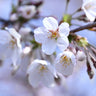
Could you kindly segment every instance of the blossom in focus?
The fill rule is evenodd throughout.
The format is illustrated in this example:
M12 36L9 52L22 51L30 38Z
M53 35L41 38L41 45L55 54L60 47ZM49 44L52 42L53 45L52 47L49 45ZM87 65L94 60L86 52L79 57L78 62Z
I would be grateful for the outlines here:
M6 60L4 59L10 58L12 61L13 65L16 65L17 60L20 55L22 50L20 40L21 36L17 33L15 29L11 28L6 28L6 30L0 30L0 59L2 60Z
M70 32L69 25L68 23L63 23L58 26L58 23L56 19L52 17L46 17L45 19L44 17L43 23L44 27L40 27L34 30L34 35L35 39L37 42L42 44L42 51L48 55L50 55L54 52L55 52L57 46L61 51L63 51L68 47L69 43L67 36L69 35L69 30Z
M72 74L74 67L75 63L76 65L76 60L75 56L72 52L68 51L64 51L64 52L59 54L56 59L54 64L57 72L60 73L65 76L68 76Z
M42 84L48 87L52 85L54 82L54 75L56 78L56 73L54 67L48 62L43 60L39 60L37 59L33 61L29 67L27 71L28 75L28 79L30 84L34 87L38 87L39 84Z
M82 8L84 11L87 17L90 21L94 21L96 17L96 0L83 0L83 3Z
M18 11L20 16L21 16L27 19L31 19L36 13L36 7L33 5L25 5L27 6L23 6L19 7Z

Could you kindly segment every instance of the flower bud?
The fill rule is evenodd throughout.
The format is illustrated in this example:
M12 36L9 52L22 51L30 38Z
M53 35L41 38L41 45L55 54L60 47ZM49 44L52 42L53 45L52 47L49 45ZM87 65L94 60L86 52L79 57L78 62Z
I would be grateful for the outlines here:
M82 51L78 51L76 56L78 61L84 61L86 58L85 53Z

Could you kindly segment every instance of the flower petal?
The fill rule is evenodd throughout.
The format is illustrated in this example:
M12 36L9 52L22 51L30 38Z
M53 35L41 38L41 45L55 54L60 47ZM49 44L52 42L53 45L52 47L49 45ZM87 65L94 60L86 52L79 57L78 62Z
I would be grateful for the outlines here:
M59 63L58 63L54 65L56 66L55 67L57 71L65 76L68 76L72 74L74 66L75 65L71 64L67 66L65 66Z
M63 51L69 46L69 42L67 37L65 36L62 37L57 39L57 45L60 50Z
M12 54L11 60L12 60L13 65L16 65L17 61L19 61L21 56L22 49L21 48L15 47L14 50L12 52L13 54ZM20 63L18 62L18 63ZM19 65L19 64L18 65Z
M41 77L40 80L41 78L41 83L46 86L48 87L52 85L54 82L54 77L52 73L51 73L48 69L46 73L46 69L44 73L43 71L43 77L41 73Z
M48 30L42 27L40 27L34 30L34 34L35 40L39 43L43 43L46 38L48 38Z
M65 22L63 23L59 26L59 32L60 36L64 36L62 35L68 36L70 31L69 26L69 24Z
M39 85L41 76L39 74L38 70L34 69L33 69L29 75L28 79L31 86L35 87L34 88L38 86Z
M3 44L5 45L0 45L0 60L5 60L6 58L10 58L12 55L12 50L10 50L10 48L9 44Z
M1 30L0 31L0 44L4 44L9 43L10 39L11 41L11 36L9 35L7 31Z
M21 38L21 35L19 33L18 34L14 28L5 28L9 33L9 34L15 38L16 40Z
M56 31L56 30L58 27L58 23L56 19L52 17L46 17L45 19L44 17L43 24L45 28L46 26L46 29Z
M90 21L94 21L96 16L96 0L84 0L83 3L82 8L84 11L87 17Z
M89 10L89 12L84 9L84 11L87 17L90 21L94 21L95 19L95 15L91 14Z
M56 40L54 39L48 38L42 45L42 51L48 55L51 55L54 51L55 53L56 47Z

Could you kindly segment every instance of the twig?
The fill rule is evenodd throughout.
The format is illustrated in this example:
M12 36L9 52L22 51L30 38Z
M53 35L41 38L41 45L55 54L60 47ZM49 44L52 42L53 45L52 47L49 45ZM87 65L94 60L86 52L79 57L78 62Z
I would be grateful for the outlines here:
M85 29L89 29L95 27L96 27L96 22L94 22L83 26L81 26L78 28L72 30L69 32L74 33Z
M14 22L9 20L5 20L0 18L0 22L7 23L7 24L11 23L15 23Z

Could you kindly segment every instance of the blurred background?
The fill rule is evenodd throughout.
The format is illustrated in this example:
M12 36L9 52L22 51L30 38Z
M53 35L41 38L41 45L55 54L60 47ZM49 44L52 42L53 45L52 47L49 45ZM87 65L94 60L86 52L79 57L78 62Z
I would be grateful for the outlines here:
M17 70L19 71L13 76L12 77L11 72L10 61L6 60L0 68L0 96L96 96L96 74L93 79L90 80L86 71L85 61L83 62L78 62L78 65L76 65L73 73L71 76L64 78L66 77L62 77L62 85L56 85L56 86L51 88L47 88L42 86L43 87L37 88L35 89L31 87L27 81L26 74L26 64L27 64L29 59L27 55L22 61L22 65L21 70ZM59 21L61 20L63 15L64 15L65 11L66 0L43 0L44 2L42 6L40 8L40 12L41 16L51 16L49 15L56 17L58 20ZM18 1L17 0L0 0L0 18L7 20L9 19L12 8L12 7L13 2L16 7L18 3ZM96 32L93 32L86 30L76 33L87 38L90 43L96 46ZM67 13L70 14L72 14L78 8L81 6L82 6L82 0L70 0L70 1ZM75 26L79 24L80 25L85 24L84 22L79 22L74 20L71 22L75 24L74 26L71 26L71 29L73 29L79 26ZM36 24L36 22L34 21L30 22L33 24ZM39 21L39 24L43 23L41 22L43 21ZM33 1L37 1L39 0L35 0ZM82 14L81 12L80 14ZM78 15L77 13L76 15Z

